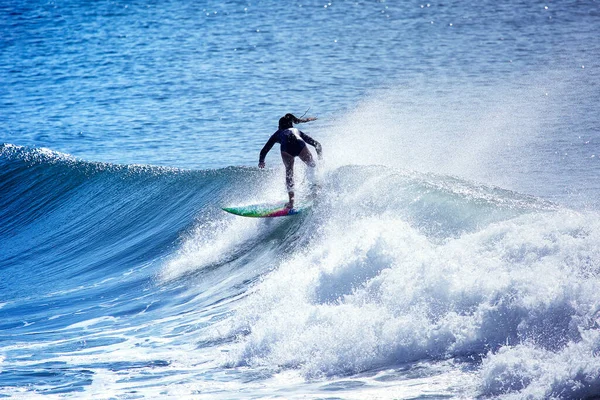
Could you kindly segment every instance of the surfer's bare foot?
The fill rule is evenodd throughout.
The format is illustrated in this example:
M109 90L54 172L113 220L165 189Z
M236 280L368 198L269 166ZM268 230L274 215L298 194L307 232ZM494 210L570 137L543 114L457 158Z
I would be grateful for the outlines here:
M285 208L290 209L292 209L294 205L294 203L295 202L291 201L285 204Z

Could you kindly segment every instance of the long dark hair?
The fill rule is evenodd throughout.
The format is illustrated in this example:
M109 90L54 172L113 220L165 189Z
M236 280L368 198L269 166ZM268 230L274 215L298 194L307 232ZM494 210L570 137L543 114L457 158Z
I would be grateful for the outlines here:
M285 129L292 128L294 123L295 124L302 123L313 121L317 119L316 117L299 118L290 113L286 114L286 115L279 119L279 129Z

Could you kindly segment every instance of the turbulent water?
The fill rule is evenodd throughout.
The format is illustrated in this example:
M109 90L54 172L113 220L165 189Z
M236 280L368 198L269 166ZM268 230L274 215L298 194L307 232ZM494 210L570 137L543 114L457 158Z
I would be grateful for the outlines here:
M594 1L538 2L370 2L182 1L9 1L0 4L0 296L0 398L174 398L215 399L256 398L423 399L440 398L564 399L600 397L600 21L600 4ZM292 217L265 219L240 218L223 212L220 207L285 200L284 171L275 148L267 158L267 170L257 169L258 153L284 112L305 113L320 119L298 127L322 143L325 156L318 169L319 190L309 211ZM309 192L303 165L295 165L298 197Z

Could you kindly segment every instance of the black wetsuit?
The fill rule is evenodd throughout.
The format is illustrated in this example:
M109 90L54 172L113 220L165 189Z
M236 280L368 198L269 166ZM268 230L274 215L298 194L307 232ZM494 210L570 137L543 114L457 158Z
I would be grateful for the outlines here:
M264 162L266 156L276 142L281 144L281 151L289 154L294 157L298 156L307 143L318 149L320 148L320 144L316 141L296 128L289 128L285 129L281 129L275 132L269 139L263 148L260 153L259 162Z

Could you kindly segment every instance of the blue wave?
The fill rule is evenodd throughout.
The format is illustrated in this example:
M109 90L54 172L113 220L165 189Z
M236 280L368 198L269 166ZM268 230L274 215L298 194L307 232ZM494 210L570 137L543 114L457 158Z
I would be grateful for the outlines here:
M346 166L322 172L322 188L310 212L291 218L260 220L235 217L221 211L222 206L281 198L283 177L280 170L264 171L241 167L196 171L138 165L118 165L83 161L54 151L4 144L0 149L0 340L3 344L0 384L8 395L23 389L43 393L98 394L93 381L112 374L129 376L109 389L114 396L133 390L157 397L174 374L180 382L220 380L231 385L268 377L284 369L312 379L360 376L362 372L392 371L376 378L390 382L415 373L413 366L425 361L434 371L423 376L434 379L447 360L478 370L477 395L574 393L583 396L599 384L597 380L584 378L597 361L596 309L591 306L599 289L597 253L600 228L596 214L580 214L536 198L451 177L397 170L381 166ZM559 371L580 351L590 354L573 373ZM542 360L538 366L519 354ZM556 382L549 390L543 386L550 378Z

